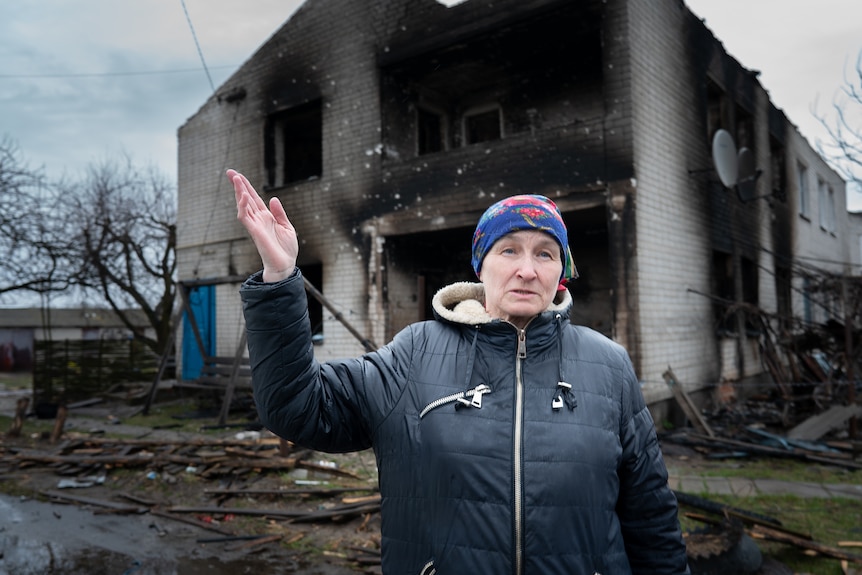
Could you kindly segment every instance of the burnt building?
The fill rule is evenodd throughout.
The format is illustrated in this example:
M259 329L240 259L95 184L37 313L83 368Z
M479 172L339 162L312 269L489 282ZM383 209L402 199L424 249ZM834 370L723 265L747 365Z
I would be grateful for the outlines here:
M300 267L331 307L310 299L319 359L360 354L364 347L348 325L380 346L407 323L432 317L429 302L436 289L455 280L475 280L469 264L471 234L480 215L493 201L517 193L542 193L557 202L568 225L571 246L581 277L569 286L575 302L571 320L601 331L628 347L650 403L671 397L662 374L670 367L690 391L763 374L757 330L727 311L727 302L743 303L777 313L801 315L809 300L793 262L819 260L839 273L851 258L843 181L808 144L748 69L726 52L718 38L680 0L470 0L448 8L434 0L309 0L179 129L179 272L215 333L212 353L233 356L242 330L238 280L261 267L255 249L235 218L233 192L223 173L229 166L245 173L264 197L279 196L300 236ZM716 161L716 134L722 132L732 143L734 181L726 182Z

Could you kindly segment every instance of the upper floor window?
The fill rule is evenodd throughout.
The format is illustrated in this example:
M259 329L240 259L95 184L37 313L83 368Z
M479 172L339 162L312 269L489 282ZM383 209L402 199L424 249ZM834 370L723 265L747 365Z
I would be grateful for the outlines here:
M440 152L446 149L446 128L445 115L439 112L423 107L417 107L417 152L419 155Z
M808 177L808 171L805 165L801 163L797 163L797 168L796 172L798 192L798 206L799 214L806 218L810 217Z
M770 156L771 176L772 192L774 197L784 202L786 201L787 195L786 191L787 183L785 157L785 148L774 138L770 138Z
M274 113L267 118L265 129L265 142L264 159L268 186L276 187L320 177L322 173L323 144L322 139L322 109L320 100L312 102Z
M835 233L835 215L834 196L833 191L829 185L823 180L819 178L818 183L818 193L819 221L821 229L831 233Z
M467 145L501 139L503 134L502 125L502 114L499 107L495 106L490 108L484 108L472 110L464 114L463 121L463 140L465 145Z
M711 142L717 130L728 127L728 101L724 92L717 84L710 80L707 80L707 119L707 142Z

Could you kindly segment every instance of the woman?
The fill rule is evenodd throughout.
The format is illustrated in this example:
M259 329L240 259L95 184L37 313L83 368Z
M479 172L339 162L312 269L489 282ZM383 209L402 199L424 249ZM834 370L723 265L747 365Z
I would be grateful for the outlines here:
M382 567L385 574L567 574L687 573L686 554L679 527L676 505L651 419L625 349L596 332L568 324L571 296L561 283L576 276L563 221L554 203L541 196L516 196L497 203L485 212L474 233L472 265L481 283L456 283L441 290L432 299L437 321L420 322L400 331L388 345L361 358L320 364L314 359L303 282L296 264L297 236L277 198L267 207L245 177L230 169L239 215L261 255L264 270L248 279L241 288L257 406L264 425L280 436L315 450L337 452L375 448L382 499Z

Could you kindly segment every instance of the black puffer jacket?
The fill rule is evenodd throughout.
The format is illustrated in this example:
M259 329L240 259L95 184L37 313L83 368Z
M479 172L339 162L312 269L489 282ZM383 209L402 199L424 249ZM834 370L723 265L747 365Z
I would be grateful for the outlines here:
M523 330L484 314L482 284L453 284L433 298L438 321L419 322L403 330L386 347L357 359L320 363L314 359L302 277L298 271L281 283L265 284L255 275L241 287L256 401L263 423L278 435L315 450L338 452L375 448L382 499L383 572L389 575L447 574L622 575L629 573L681 574L687 571L685 550L678 524L677 509L651 419L629 359L623 348L590 329L570 325L566 318L571 299L567 291Z

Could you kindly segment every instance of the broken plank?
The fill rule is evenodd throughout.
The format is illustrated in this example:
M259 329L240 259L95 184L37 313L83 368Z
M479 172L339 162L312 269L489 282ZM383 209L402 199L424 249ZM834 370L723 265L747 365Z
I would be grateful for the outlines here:
M862 406L858 405L835 405L824 412L809 418L787 432L787 437L791 439L806 440L812 441L817 440L831 431L840 427L846 425L847 421L853 417L862 416Z
M798 547L814 551L820 554L857 563L862 564L862 556L846 552L841 549L829 546L812 541L793 536L793 535L760 525L756 525L750 531L750 535L754 538L764 539L779 542L792 544Z
M182 516L159 509L155 508L150 509L150 514L160 517L169 519L198 527L225 535L233 535L231 531L209 523L192 518Z
M671 390L677 403L694 426L711 437L715 436L714 432L708 424L683 388L680 382L672 371L669 366L667 370L663 375L664 378Z
M142 513L148 510L137 506L131 506L126 504L84 496L76 496L49 490L39 492L45 496L57 500L62 500L105 508L120 512L137 513Z
M209 507L196 507L172 506L166 510L172 513L191 513L244 515L292 518L302 516L307 514L307 512L299 511L269 509L241 508Z

